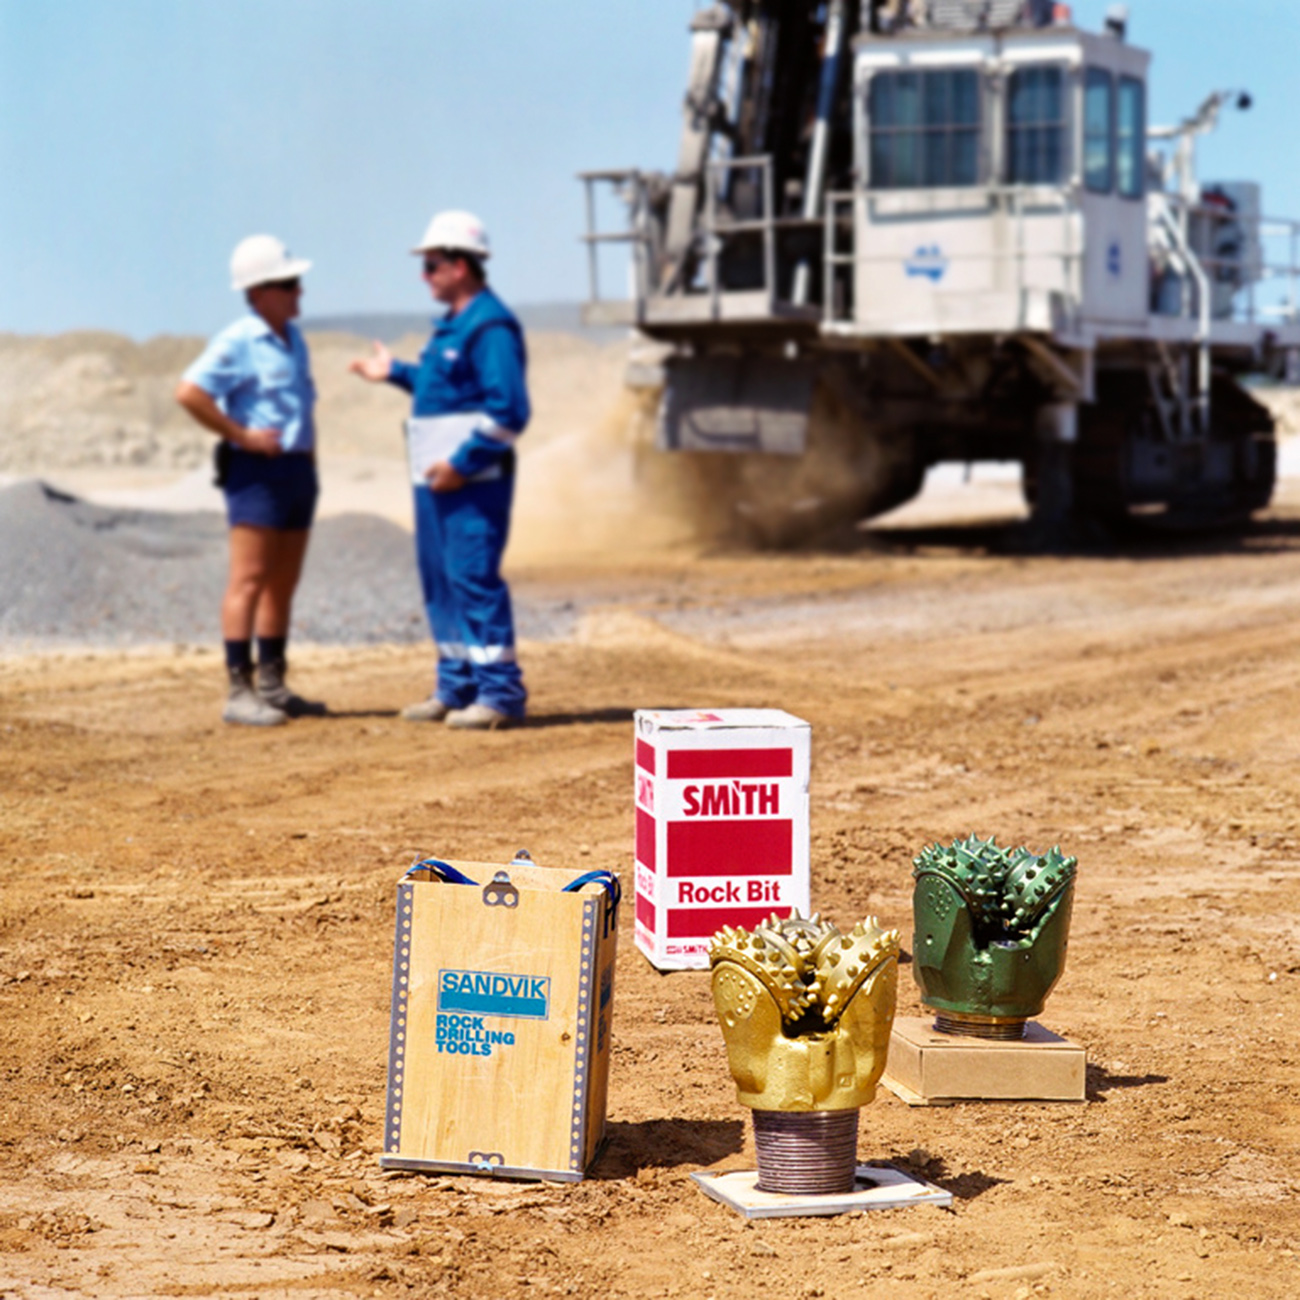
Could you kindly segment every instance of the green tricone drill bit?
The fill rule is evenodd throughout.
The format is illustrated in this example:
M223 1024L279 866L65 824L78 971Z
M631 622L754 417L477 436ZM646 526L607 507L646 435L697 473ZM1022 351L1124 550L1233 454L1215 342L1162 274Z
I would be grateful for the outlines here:
M1064 856L1058 846L1039 856L1026 848L1006 849L972 835L947 847L934 843L914 859L914 973L925 1005L936 1013L937 1030L993 1038L1021 1038L1026 1020L1040 1013L1064 966L1078 859Z

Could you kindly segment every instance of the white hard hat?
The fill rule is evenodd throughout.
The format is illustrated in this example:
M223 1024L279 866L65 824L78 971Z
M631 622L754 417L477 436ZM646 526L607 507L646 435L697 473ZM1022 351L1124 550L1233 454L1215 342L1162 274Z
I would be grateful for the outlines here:
M411 252L418 254L438 249L459 251L469 253L481 259L487 259L490 255L488 236L482 220L468 211L452 210L436 214L427 227L421 241Z
M239 243L232 254L230 265L233 291L242 291L267 283L295 279L307 271L313 264L307 260L293 258L281 240L265 234L248 237Z

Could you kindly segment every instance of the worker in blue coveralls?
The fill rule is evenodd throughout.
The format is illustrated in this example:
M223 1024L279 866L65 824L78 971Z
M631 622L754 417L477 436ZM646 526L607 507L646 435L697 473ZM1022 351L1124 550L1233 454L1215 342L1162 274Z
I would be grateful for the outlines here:
M232 289L244 295L249 311L213 338L202 354L184 373L175 398L195 421L216 435L217 484L224 488L229 526L229 574L220 612L229 684L222 720L233 725L282 725L288 717L324 713L324 706L300 699L286 684L286 653L292 604L303 566L318 494L314 415L316 393L305 342L293 322L298 315L302 292L301 278L312 263L292 256L279 239L257 234L240 242L231 258ZM254 676L251 640L255 632L259 658Z
M512 725L525 715L526 692L517 659L511 599L499 569L508 534L515 475L514 445L531 415L525 380L526 352L520 322L487 285L485 266L491 250L483 223L471 213L450 210L435 215L414 253L422 258L423 275L435 300L447 306L417 364L398 361L377 341L370 356L351 361L350 370L370 382L388 382L413 395L413 417L407 422L407 450L414 497L416 550L427 616L438 653L436 685L430 697L401 711L407 721L444 722L452 728L486 730Z

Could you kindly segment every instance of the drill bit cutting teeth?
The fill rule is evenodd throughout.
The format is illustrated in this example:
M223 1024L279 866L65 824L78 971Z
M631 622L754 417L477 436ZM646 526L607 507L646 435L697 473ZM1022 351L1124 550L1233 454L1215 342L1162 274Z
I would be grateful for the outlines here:
M852 1109L870 1100L883 1068L896 997L899 934L868 918L847 934L815 915L805 918L796 913L788 918L772 918L752 930L724 928L710 941L713 992L741 1102L756 1109L780 1111Z
M1055 900L1074 880L1078 859L1063 855L1058 845L1041 856L1026 848L1006 849L997 846L993 836L983 841L973 834L964 841L954 841L949 847L934 843L914 859L914 876L918 882L918 897L923 879L946 882L970 911L978 934L988 941L1015 941L1024 939Z
M978 1033L988 1037L1019 1036L1028 1017L1038 1014L1063 970L1078 859L1064 855L1058 845L1042 855L1023 847L1007 849L973 835L948 845L932 844L914 859L914 973L925 1003L952 1032Z
M835 935L823 954L822 990L820 1000L823 1020L829 1026L836 1023L859 989L886 963L897 960L900 943L899 931L881 929L876 918L872 917L854 928L850 935Z
M889 958L898 956L899 932L882 930L874 917L858 924L848 936L841 933L834 925L822 922L818 914L803 919L796 910L789 918L771 918L752 932L725 926L709 943L711 964L729 961L746 969L761 982L780 1009L783 1022L793 1026L808 1017L826 1027L834 1023L857 990Z
M1004 885L1004 918L1008 931L1017 934L1029 930L1048 909L1054 900L1074 880L1077 858L1063 856L1058 845L1039 857L1026 849L1017 850L1012 856L1014 860Z
M729 962L746 970L760 982L778 1006L784 1023L797 1022L816 1000L815 977L809 966L808 957L814 947L812 925L796 913L788 918L780 919L774 916L752 932L726 927L713 936L709 945L710 963L716 968L720 962Z

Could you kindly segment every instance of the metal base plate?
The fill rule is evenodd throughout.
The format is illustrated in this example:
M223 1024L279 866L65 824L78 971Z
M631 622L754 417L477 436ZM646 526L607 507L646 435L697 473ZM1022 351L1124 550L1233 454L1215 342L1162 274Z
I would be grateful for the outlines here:
M748 1219L787 1217L823 1216L924 1204L946 1207L952 1205L953 1195L932 1184L914 1178L890 1166L858 1166L856 1172L857 1185L854 1191L837 1194L802 1196L759 1191L756 1186L758 1174L753 1170L716 1173L698 1172L691 1175L705 1195L733 1209Z

